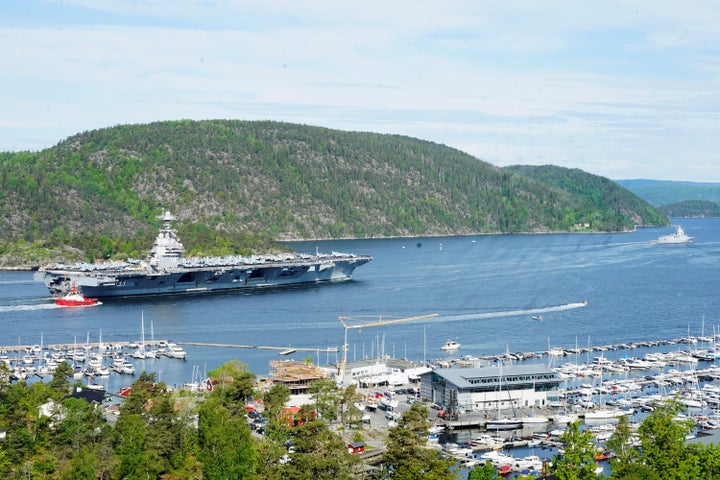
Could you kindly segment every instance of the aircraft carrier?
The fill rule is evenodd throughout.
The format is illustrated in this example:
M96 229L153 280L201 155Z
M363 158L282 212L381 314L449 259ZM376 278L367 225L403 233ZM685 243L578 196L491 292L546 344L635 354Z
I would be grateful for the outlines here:
M190 294L252 288L278 287L313 282L331 282L349 280L356 268L372 260L372 256L340 253L333 252L329 254L317 253L313 255L293 253L246 257L238 256L191 258L183 258L184 247L172 226L176 218L168 210L159 218L164 222L146 260L129 260L120 262L61 264L38 270L34 279L44 282L53 297L65 295L75 284L84 297L101 298L172 294Z

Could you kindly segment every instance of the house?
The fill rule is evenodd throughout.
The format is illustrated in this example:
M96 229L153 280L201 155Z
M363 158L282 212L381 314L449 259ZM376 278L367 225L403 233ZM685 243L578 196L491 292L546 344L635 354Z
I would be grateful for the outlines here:
M100 408L105 397L106 391L97 389L78 387L76 387L71 394L65 396L62 400L69 398L76 398L85 400L86 402L99 408ZM39 406L39 416L54 418L57 420L62 421L65 416L65 412L61 402L57 402L53 400L49 400L48 402ZM50 422L51 427L54 422Z
M288 428L298 427L315 418L318 414L313 410L306 408L295 406L284 408L279 414L279 420L286 423Z
M363 442L352 442L347 445L348 451L349 453L353 454L357 454L364 453L365 449L365 443Z

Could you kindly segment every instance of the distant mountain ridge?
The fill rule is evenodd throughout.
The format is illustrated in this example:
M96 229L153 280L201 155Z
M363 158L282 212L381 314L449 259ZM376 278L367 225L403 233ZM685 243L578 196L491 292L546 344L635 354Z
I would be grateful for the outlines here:
M706 182L665 181L642 179L635 179L631 180L617 180L616 182L634 193L656 207L662 214L668 217L693 217L697 218L720 217L720 183Z
M639 179L627 179L625 180L615 180L618 184L634 193L652 205L658 207L664 205L682 202L692 200L701 200L713 202L720 202L720 183L708 182L668 181L661 180Z
M124 125L77 134L41 152L0 152L0 209L0 240L36 242L52 247L70 245L104 258L125 253L144 255L158 224L156 216L167 208L179 216L182 238L191 250L249 251L268 244L268 238L285 240L558 231L623 231L638 225L667 225L667 219L639 198L602 177L560 167L500 168L447 146L403 136L334 130L320 127L265 121L210 120L157 122L143 125Z

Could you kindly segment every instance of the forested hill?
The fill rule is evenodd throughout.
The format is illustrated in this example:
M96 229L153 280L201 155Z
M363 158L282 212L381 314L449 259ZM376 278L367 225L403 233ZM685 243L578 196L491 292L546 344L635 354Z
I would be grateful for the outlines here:
M145 238L139 253L144 254L158 225L156 218L165 208L178 215L187 246L217 243L237 251L232 239L245 239L245 234L265 234L263 238L288 239L433 235L497 232L571 231L575 225L589 223L594 231L630 230L634 225L665 224L667 219L620 188L608 199L605 181L576 170L561 184L488 164L453 148L403 136L341 131L287 123L214 120L210 121L173 121L139 125L126 125L80 133L42 152L0 152L0 237L7 242L20 239L78 246L86 250L90 247L76 243L102 236L102 256L136 247L119 244L117 239ZM224 242L214 235L226 234Z
M512 171L548 184L574 195L580 203L577 208L589 210L594 208L600 217L607 220L614 218L620 224L624 224L628 218L635 220L635 225L663 225L667 220L663 215L641 198L618 184L604 177L593 175L578 169L570 169L551 165L537 166L528 166L518 165L505 168Z
M703 200L687 200L682 202L668 204L658 207L658 210L668 217L705 218L716 218L720 217L720 202L715 202Z

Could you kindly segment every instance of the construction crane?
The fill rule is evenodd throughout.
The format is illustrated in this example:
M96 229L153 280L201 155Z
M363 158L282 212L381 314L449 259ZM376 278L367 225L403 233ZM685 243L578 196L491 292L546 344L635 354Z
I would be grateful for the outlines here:
M378 320L371 322L351 325L346 322L349 320L364 318L372 318L370 317L361 317L339 316L338 319L341 323L344 329L344 342L342 347L343 353L339 373L340 382L344 382L345 366L347 361L348 339L348 330L353 329L360 329L370 327L382 326L408 322L431 318L439 315L436 313L424 315L402 318L396 318L388 320L383 320L382 315L378 315Z

